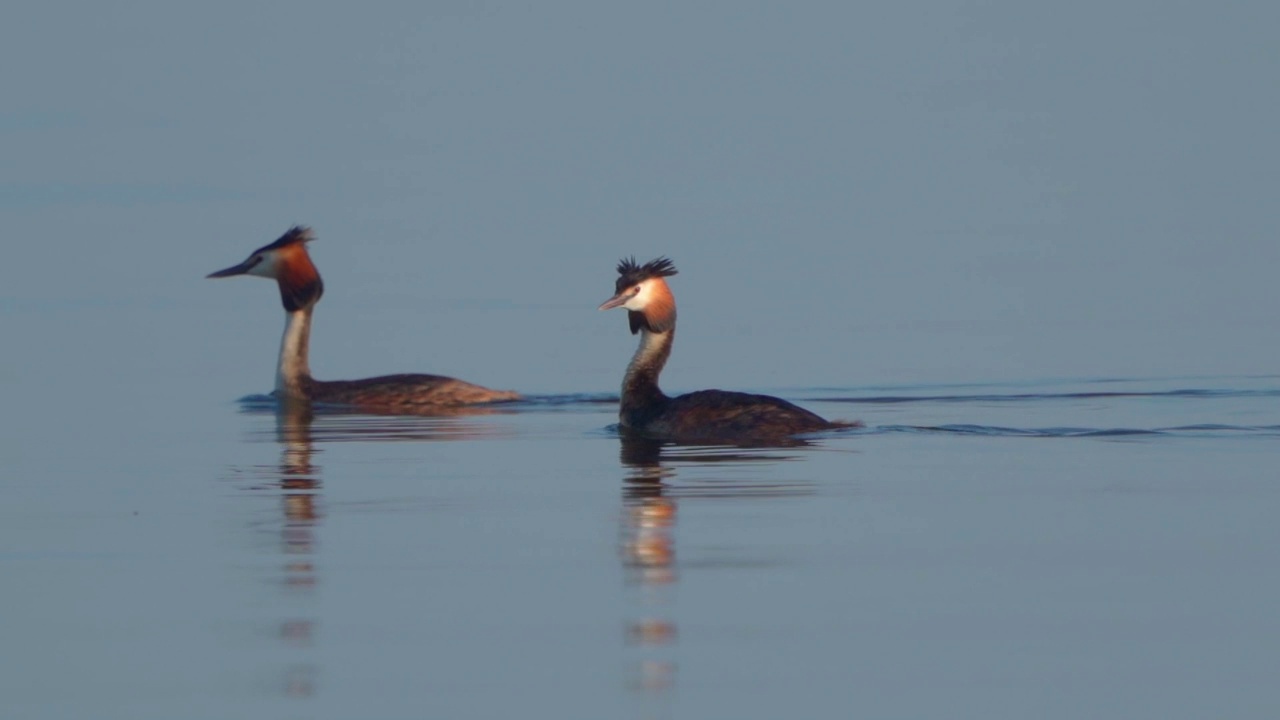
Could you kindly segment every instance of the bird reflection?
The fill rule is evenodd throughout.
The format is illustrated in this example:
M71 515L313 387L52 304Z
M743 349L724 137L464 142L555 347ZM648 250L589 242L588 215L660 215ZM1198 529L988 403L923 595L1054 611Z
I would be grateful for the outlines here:
M625 428L620 428L620 460L624 469L619 551L626 581L635 591L641 612L626 621L624 643L641 649L644 655L636 664L627 685L653 699L666 698L677 679L677 665L672 656L679 634L673 611L674 597L680 578L676 541L679 500L690 498L738 498L806 494L814 492L809 482L778 479L776 472L760 478L741 470L761 463L775 463L802 458L801 451L814 444L803 439L789 438L764 444L732 445L684 445L652 439ZM725 472L715 473L715 477L679 478L676 467L719 462Z
M645 649L644 655L634 667L628 684L635 690L659 699L664 697L675 683L676 663L661 656L660 649L676 644L678 632L674 619L664 610L670 599L665 591L674 589L677 580L674 532L677 518L677 502L664 495L665 482L675 477L675 471L662 465L661 459L662 443L635 435L623 430L620 459L627 471L624 477L623 504L620 525L620 556L628 584L638 590L640 605L647 612L642 616L626 620L625 643Z
M274 421L249 432L249 441L271 443L280 447L277 463L251 468L244 490L266 497L278 498L278 510L272 509L268 522L255 522L249 527L266 532L268 557L279 562L271 578L281 589L287 609L268 634L301 660L277 667L270 682L285 696L307 698L318 693L319 664L306 661L313 653L320 624L311 609L321 586L322 569L318 561L317 534L325 518L322 465L316 461L324 443L363 442L413 442L458 440L500 436L510 431L498 423L471 421L469 417L503 413L494 408L443 408L436 412L410 415L380 415L265 397L243 398L242 413Z
M320 467L312 463L314 447L311 431L314 416L310 407L303 404L290 403L281 407L276 416L276 438L281 447L279 482L283 520L281 527L281 551L287 559L282 569L284 585L294 591L312 593L317 583L317 572L313 557L315 549L315 529L322 517L319 504L321 486ZM309 697L315 694L317 670L313 664L301 663L286 667L282 682L284 695L295 697ZM311 617L292 617L280 621L278 635L286 646L294 648L310 648L316 632L316 620Z

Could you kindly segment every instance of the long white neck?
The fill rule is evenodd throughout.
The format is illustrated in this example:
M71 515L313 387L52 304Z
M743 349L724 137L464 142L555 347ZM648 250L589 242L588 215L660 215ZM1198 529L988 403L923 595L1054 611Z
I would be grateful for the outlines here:
M660 333L642 329L640 343L625 373L622 385L619 412L621 424L634 426L641 424L640 418L645 412L661 406L668 399L658 386L658 378L670 354L675 330L673 325L669 330Z
M666 332L656 333L643 328L640 332L640 342L627 368L626 377L631 377L641 373L650 375L655 383L669 356L674 334L674 328Z
M306 397L305 385L311 378L308 359L309 351L309 337L312 314L311 308L287 312L287 320L282 339L276 376L276 391L283 395L295 397Z

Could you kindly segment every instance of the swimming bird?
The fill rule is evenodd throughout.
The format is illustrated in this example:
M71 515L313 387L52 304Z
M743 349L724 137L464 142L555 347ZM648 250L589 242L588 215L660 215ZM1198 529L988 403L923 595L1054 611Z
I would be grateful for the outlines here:
M626 370L622 384L619 416L620 426L655 437L677 440L746 440L790 437L797 434L860 425L856 423L831 422L786 400L771 396L719 390L704 390L674 397L666 396L658 386L658 378L670 355L676 326L676 306L674 297L665 279L678 273L670 258L660 257L640 266L633 257L619 261L614 295L599 306L600 311L620 307L627 309L631 334L640 333L640 343Z
M249 275L276 280L286 315L286 323L279 354L274 395L284 400L351 406L382 412L419 412L433 408L515 400L521 397L515 392L490 389L445 376L422 374L400 374L345 381L321 381L313 378L309 366L309 337L313 312L323 293L323 282L307 251L306 244L316 239L310 227L294 226L275 241L256 250L240 264L209 274L208 279Z

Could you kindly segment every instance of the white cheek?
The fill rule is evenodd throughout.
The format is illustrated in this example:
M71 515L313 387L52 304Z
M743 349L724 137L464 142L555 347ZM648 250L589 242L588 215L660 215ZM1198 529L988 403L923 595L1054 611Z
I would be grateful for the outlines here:
M649 303L652 297L651 284L646 282L640 285L640 291L626 302L623 307L629 310L643 310Z
M262 261L249 270L248 274L261 277L270 278L275 278L277 273L278 259L274 254L266 254Z

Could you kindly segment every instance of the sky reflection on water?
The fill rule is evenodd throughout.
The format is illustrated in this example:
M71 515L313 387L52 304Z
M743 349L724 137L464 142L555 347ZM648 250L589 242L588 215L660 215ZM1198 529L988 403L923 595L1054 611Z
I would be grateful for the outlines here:
M0 659L2 717L506 717L537 712L575 717L1260 717L1277 707L1277 488L1276 175L1276 4L871 4L736 5L432 4L198 5L20 4L0 24L6 256L0 266L1 386L7 423L0 435L0 572L6 577ZM712 387L775 394L868 427L786 448L631 448L611 430L618 379L635 343L623 320L594 312L621 255L677 261L681 336L663 381L669 393ZM199 280L212 267L296 223L312 224L327 294L315 321L313 365L321 378L432 371L523 391L530 400L493 413L446 417L286 416L233 398L269 388L280 335L279 296L265 282L233 293Z

